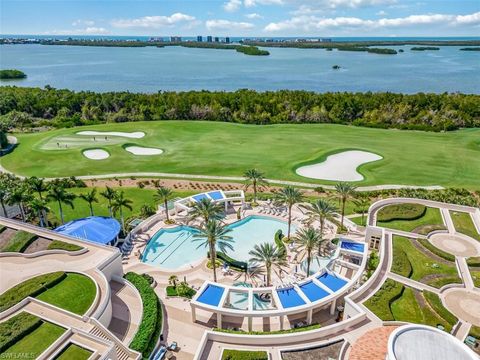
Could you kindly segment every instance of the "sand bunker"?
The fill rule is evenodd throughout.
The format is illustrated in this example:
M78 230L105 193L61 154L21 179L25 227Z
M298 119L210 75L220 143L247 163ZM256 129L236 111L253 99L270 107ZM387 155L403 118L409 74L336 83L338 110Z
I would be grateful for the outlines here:
M96 136L116 136L130 138L135 138L137 139L142 138L146 135L145 134L144 132L113 132L93 131L81 131L76 133L77 135Z
M125 147L125 150L135 155L145 156L154 155L158 155L163 153L163 150L157 148L153 148L136 146L127 146L129 147Z
M91 149L83 151L83 155L89 159L96 160L102 160L107 159L110 155L108 152L102 149Z
M356 170L360 165L382 159L382 157L376 154L364 151L353 150L351 151L346 151L328 156L325 161L317 164L310 165L299 167L296 171L299 175L310 178L316 179L336 181L360 181L364 179L362 175Z

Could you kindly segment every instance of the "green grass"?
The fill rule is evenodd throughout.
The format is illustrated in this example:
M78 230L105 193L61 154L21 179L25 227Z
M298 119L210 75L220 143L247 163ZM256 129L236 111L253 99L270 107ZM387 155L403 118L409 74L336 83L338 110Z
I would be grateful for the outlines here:
M394 236L393 241L393 259L391 271L398 274L427 284L438 288L449 283L461 283L455 266L438 263L433 259L416 249L412 242L413 240L404 237ZM438 279L432 279L426 280L423 278L429 275L439 275Z
M37 237L37 235L33 234L23 231L17 231L15 234L3 248L1 252L21 252L25 251L28 247Z
M267 360L269 359L268 354L266 351L255 351L241 350L225 349L222 354L221 360Z
M60 354L59 356L55 357L55 360L85 360L89 358L91 356L92 352L77 345L72 343L70 343Z
M183 289L180 284L176 286L176 288L172 286L167 286L166 289L167 296L175 297L176 296L185 297L183 298L191 299L196 293L196 292L193 288L189 287L186 287L183 291Z
M470 270L470 273L472 277L473 282L475 287L480 288L480 271L474 271Z
M349 149L360 149L383 155L383 160L363 165L359 170L365 177L362 185L386 184L441 185L447 187L459 186L472 189L477 188L480 175L480 146L478 142L480 129L469 129L443 133L389 130L327 124L294 124L259 126L226 123L191 121L154 121L88 126L28 134L16 134L20 145L10 154L2 157L2 166L9 170L22 175L45 177L77 175L88 175L124 172L157 172L207 175L240 176L246 169L254 167L261 169L268 178L316 183L333 183L301 177L295 173L295 168L303 164L321 161L329 154ZM140 145L161 148L166 152L158 156L135 156L125 151L119 143L110 145L100 144L112 154L108 159L100 161L89 160L82 155L81 150L95 145L92 139L90 146L85 145L56 150L41 149L48 143L56 143L55 138L61 136L69 136L83 130L112 131L146 131L146 137L134 141ZM416 166L422 171L412 171L412 166ZM125 139L122 143L130 143L132 139Z
M56 285L37 296L38 299L83 316L93 302L96 294L96 290L95 283L88 277L80 274L72 273L67 273L66 278Z
M455 261L455 256L440 249L435 246L426 239L417 239L418 242L427 249L434 254L448 261L453 262Z
M42 322L40 318L29 313L25 312L22 312L0 323L0 353L11 346L16 342L40 326Z
M420 304L416 299L414 290L388 278L377 293L376 293L363 304L383 321L402 321L436 326L440 324L444 327L446 331L450 331L452 327L456 322L456 318L441 305L441 301L436 294L430 293L419 293L419 296L423 297L424 304Z
M377 221L384 222L392 221L397 220L414 220L420 218L425 215L426 207L422 205L416 204L392 204L384 207L378 211L377 216Z
M382 227L399 230L410 232L416 231L414 232L421 234L426 234L434 230L446 229L439 209L427 207L424 215L416 219L412 220L404 220L382 221L377 221L377 225Z
M367 215L364 216L362 222L362 216L361 215L349 218L349 219L357 225L361 226L365 226L366 224L367 219Z
M65 273L61 271L55 272L41 275L34 277L12 287L0 295L0 312L5 310L16 304L28 296L35 296L46 290L46 289L54 286L65 278Z
M3 359L19 359L26 354L32 359L36 358L64 333L65 329L61 327L48 322L43 322L40 326L4 351L0 356Z
M152 189L142 189L134 187L115 187L114 190L124 191L126 198L132 200L132 212L128 209L124 208L123 212L126 219L131 216L135 216L139 214L142 206L146 204L148 205L155 206L155 201L153 197L156 191ZM90 216L90 210L87 202L77 197L73 202L74 204L74 209L68 206L62 205L65 221L66 222L75 219ZM109 216L108 201L98 194L97 196L99 203L93 203L94 215L99 216ZM48 205L55 216L59 219L59 211L57 202L51 201ZM199 191L175 191L172 197L185 197ZM84 193L89 192L92 188L73 188L67 190L77 195ZM105 187L97 187L97 193L104 191Z
M470 214L465 212L461 212L449 211L456 231L462 233L471 237L475 239L480 240L480 235L476 229Z
M74 244L73 244L58 240L53 240L48 246L47 250L54 250L54 249L70 251L77 251L82 249L84 248L78 245Z
M219 328L214 328L213 330L218 332L238 334L259 335L269 335L295 333L299 332L308 331L321 328L321 324L312 324L310 325L302 326L300 327L281 330L263 331L253 331L235 330Z

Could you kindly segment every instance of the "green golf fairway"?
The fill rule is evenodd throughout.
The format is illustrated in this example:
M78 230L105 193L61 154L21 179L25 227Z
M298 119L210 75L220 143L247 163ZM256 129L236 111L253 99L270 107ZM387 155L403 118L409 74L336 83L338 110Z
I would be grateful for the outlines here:
M273 125L264 126L209 122L179 121L157 121L99 125L30 134L16 134L19 144L15 151L1 158L1 166L19 175L49 177L91 175L118 173L153 172L225 176L241 176L246 169L255 167L263 171L267 178L273 179L330 184L334 182L311 179L297 175L294 170L301 165L321 162L328 155L346 150L357 149L379 154L384 159L363 165L357 169L365 178L359 185L397 184L402 185L436 185L472 188L478 187L480 175L480 129L470 129L444 133L374 129L349 126L325 124ZM104 131L145 132L145 137L137 139L108 136L108 141L103 141L105 136L97 136L96 141L90 136L81 136L74 133L87 130ZM127 144L164 149L164 154L151 156L132 155L123 148ZM99 148L109 151L110 157L104 160L91 160L84 157L81 150ZM58 147L57 142L68 147Z

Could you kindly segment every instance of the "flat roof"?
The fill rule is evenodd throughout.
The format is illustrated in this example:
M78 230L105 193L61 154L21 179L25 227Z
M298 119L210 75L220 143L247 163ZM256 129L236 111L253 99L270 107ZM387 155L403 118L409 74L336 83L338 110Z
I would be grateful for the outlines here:
M53 230L61 234L105 245L109 243L117 237L120 231L120 224L116 219L108 217L92 216L94 217L90 217L73 220Z

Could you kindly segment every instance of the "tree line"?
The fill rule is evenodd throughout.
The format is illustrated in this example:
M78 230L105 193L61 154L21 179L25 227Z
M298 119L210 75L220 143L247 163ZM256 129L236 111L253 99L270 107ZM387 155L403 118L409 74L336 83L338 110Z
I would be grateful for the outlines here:
M428 93L407 94L385 93L349 93L345 92L331 93L321 93L287 90L260 92L252 90L240 90L233 92L195 91L181 92L162 92L150 94L123 92L98 93L87 91L76 92L63 89L55 89L48 86L42 89L6 86L0 88L0 128L6 131L10 129L24 130L41 127L55 127L59 128L94 124L139 121L178 120L200 120L230 122L248 124L319 123L331 123L383 128L411 129L433 131L453 130L461 128L480 126L480 95L452 93L434 94Z

